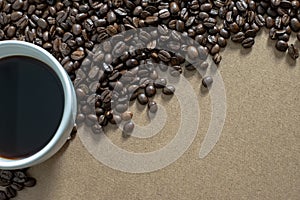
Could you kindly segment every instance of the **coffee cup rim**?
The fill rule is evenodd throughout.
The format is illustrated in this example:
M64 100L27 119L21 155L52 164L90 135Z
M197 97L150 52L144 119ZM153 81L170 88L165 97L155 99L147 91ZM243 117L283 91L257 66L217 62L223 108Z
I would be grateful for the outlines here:
M34 44L22 41L15 41L9 40L7 41L0 41L0 49L4 48L5 50L2 56L0 52L0 59L11 56L24 56L31 57L38 60L43 62L49 66L55 73L61 82L64 94L64 108L61 120L59 125L51 140L40 150L34 154L28 157L18 159L14 159L0 158L0 169L15 169L24 168L35 165L39 163L44 161L49 158L59 150L66 141L72 130L75 123L76 116L77 110L77 103L75 91L72 82L62 66L54 56L44 49Z

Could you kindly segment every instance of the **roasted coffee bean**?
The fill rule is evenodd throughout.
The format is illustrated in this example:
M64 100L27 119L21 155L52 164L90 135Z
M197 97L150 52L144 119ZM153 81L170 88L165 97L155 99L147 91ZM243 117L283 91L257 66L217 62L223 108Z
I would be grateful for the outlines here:
M168 85L164 87L162 91L165 95L173 95L175 92L175 87L171 85Z
M218 37L218 41L217 41L220 47L224 48L225 46L226 48L227 43L226 39L222 37Z
M169 52L164 50L160 50L158 54L158 56L162 61L166 62L170 61L171 57L170 53Z
M221 62L222 58L222 56L218 53L213 56L213 60L215 64L219 64Z
M80 50L76 50L78 51L74 51L71 55L71 58L74 60L82 60L85 56L85 55L84 51Z
M0 200L7 200L8 198L5 192L0 190Z
M156 94L156 90L154 86L152 85L148 85L147 87L146 85L145 92L145 93L147 97L151 97L155 95Z
M127 111L121 114L121 119L125 121L130 121L132 119L133 115L133 113L129 111Z
M254 38L250 37L247 38L242 41L242 46L245 48L251 48L254 44L255 43Z
M7 28L7 36L10 38L14 37L16 32L16 27L12 26L9 26L8 30Z
M17 196L17 194L16 190L15 190L10 186L8 186L7 188L6 186L5 193L8 198L13 198ZM0 198L1 200L1 196Z
M239 32L237 33L232 35L231 39L233 42L237 42L240 43L245 39L245 33L243 32Z
M169 16L170 18L170 13L168 9L163 9L159 11L158 14L159 18L164 19L168 18Z
M194 59L198 57L199 56L198 49L197 51L196 47L192 46L189 46L187 49L187 51L189 58Z
M123 128L124 135L122 136L126 136L124 137L128 136L133 132L134 126L133 122L129 121L131 122L126 122L123 127Z
M296 18L292 18L290 22L291 29L295 32L299 32L300 30L300 23L298 19Z
M167 82L168 81L164 78L158 78L158 79L154 81L154 86L157 88L164 88L166 86Z
M275 46L277 50L284 52L288 49L288 43L282 40L279 40L277 41Z
M126 111L127 110L127 106L124 104L117 104L115 108L117 112L122 113Z
M213 78L211 76L207 76L202 79L202 84L205 88L209 88L212 84L213 82Z
M171 14L175 15L176 14L180 11L180 9L177 3L175 2L171 2L170 5L170 10Z
M25 187L23 185L19 183L13 182L11 186L14 190L19 191L23 189Z
M43 29L46 29L48 26L48 24L46 20L42 18L39 18L37 21L37 25Z
M158 109L157 103L154 101L149 101L148 106L149 111L152 113L156 113Z
M288 48L288 53L292 59L296 60L299 56L299 51L292 43Z
M217 44L215 44L211 49L210 51L211 55L216 55L214 54L219 53L220 49L220 46Z
M144 105L148 103L148 98L144 93L140 93L137 97L138 100L141 105Z

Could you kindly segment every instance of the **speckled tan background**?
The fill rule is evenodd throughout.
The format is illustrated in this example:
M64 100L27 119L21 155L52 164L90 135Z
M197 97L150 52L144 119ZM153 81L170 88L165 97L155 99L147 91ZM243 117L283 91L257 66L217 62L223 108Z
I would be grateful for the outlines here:
M219 141L210 154L204 159L198 159L200 146L207 130L210 117L210 98L206 95L201 96L199 102L201 112L199 130L195 140L186 153L179 159L168 167L154 172L142 174L133 174L117 171L105 166L93 158L83 146L78 137L51 159L30 169L30 173L39 180L36 187L26 189L19 193L17 200L101 200L178 199L182 200L205 199L283 199L300 200L300 60L296 63L287 57L273 49L274 43L267 39L267 34L263 31L256 39L256 43L251 50L242 50L239 45L230 43L228 47L222 54L223 59L220 67L220 71L225 83L227 99L227 115L225 125ZM174 135L179 117L176 111L176 98L172 98L169 103L159 100L166 108L173 120L168 119L163 131L153 138L144 140L132 138L124 141L121 137L121 133L113 128L106 129L107 134L115 144L123 148L138 151L152 151L166 144ZM199 88L199 76L195 76L188 78L195 88ZM146 117L136 122L144 124ZM135 105L130 109L135 111Z

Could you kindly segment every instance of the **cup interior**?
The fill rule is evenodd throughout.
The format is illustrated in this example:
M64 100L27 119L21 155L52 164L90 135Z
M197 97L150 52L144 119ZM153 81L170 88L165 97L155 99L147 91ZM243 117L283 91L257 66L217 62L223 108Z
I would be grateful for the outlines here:
M44 63L52 69L55 73L60 81L63 90L64 102L64 106L60 124L57 129L51 140L40 150L29 157L13 159L8 158L0 157L0 169L16 169L28 167L39 163L47 159L57 152L62 146L66 141L75 123L77 109L77 105L75 92L72 83L67 74L63 68L60 64L50 53L43 49L33 44L25 42L19 41L2 41L0 44L0 60L6 57L17 56L21 56L30 57L40 61Z

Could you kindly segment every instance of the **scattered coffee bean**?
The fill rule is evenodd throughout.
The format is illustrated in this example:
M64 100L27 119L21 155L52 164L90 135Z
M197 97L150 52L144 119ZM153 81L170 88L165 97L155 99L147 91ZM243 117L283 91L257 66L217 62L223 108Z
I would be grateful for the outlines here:
M209 88L212 84L213 82L213 78L211 76L207 76L202 79L202 84L205 88Z
M299 51L292 43L288 48L288 53L292 59L296 60L299 56Z
M149 101L148 106L149 111L152 113L156 113L158 109L157 103L154 101Z
M155 95L156 94L156 90L154 86L152 85L148 85L147 87L146 85L145 92L145 93L147 97L151 97Z
M140 93L137 97L138 100L140 104L144 105L148 103L148 98L144 93Z
M133 131L134 127L134 126L133 122L129 121L131 122L126 122L123 127L123 131L125 135L123 136L127 137L125 136L130 136Z
M171 85L168 85L164 87L162 91L165 95L173 95L175 92L175 87Z
M287 42L282 40L278 40L276 43L276 46L277 50L284 52L288 49L288 43Z

